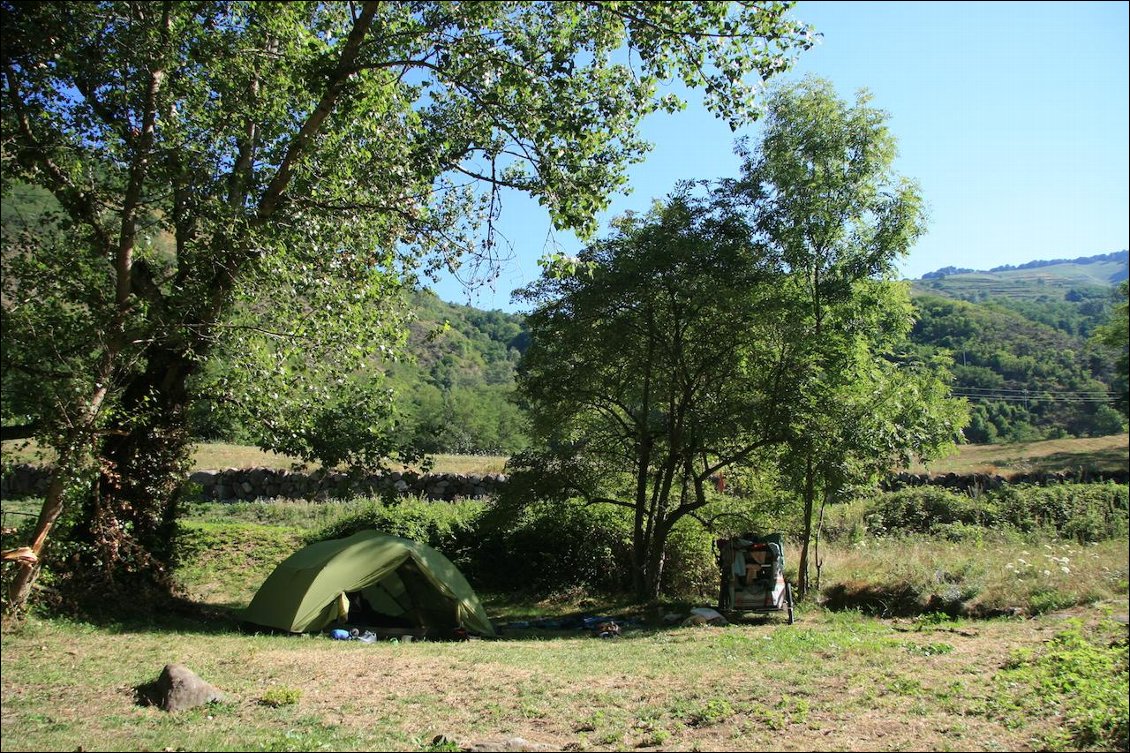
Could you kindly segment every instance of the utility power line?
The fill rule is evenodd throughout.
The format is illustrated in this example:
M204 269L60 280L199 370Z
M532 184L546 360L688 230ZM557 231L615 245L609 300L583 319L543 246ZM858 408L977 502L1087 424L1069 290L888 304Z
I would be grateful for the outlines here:
M1038 392L1020 393L971 392L959 388L954 390L950 393L956 397L961 397L972 400L989 401L1020 402L1040 401L1045 402L1107 403L1114 401L1118 397L1113 393L1054 393Z

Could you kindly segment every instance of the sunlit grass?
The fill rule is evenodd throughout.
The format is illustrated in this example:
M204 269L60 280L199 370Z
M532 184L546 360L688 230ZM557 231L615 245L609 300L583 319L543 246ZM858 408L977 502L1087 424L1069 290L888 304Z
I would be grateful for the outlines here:
M983 473L1007 476L1023 473L1075 471L1083 469L1094 471L1125 470L1130 462L1130 434L1121 434L1103 437L1051 440L1024 443L960 446L955 454L925 466L918 462L908 470L915 473ZM194 448L193 463L194 470L257 467L287 468L300 462L295 458L262 451L255 447L223 443L200 443ZM432 456L433 471L439 473L502 473L507 456L438 454ZM51 456L33 443L11 441L3 443L3 459L7 462L49 462Z
M222 470L228 468L249 468L253 467L286 468L301 464L300 459L261 450L255 447L225 443L199 443L193 449L193 470ZM475 474L502 473L507 456L437 454L431 456L431 471L437 473L452 473ZM21 440L3 442L2 453L4 462L19 463L49 463L53 458L53 454L33 443ZM413 470L422 470L423 465L415 465ZM320 468L321 464L312 464L310 468Z
M983 614L1010 613L1033 614L1109 600L1125 599L1128 593L1128 563L1130 548L1126 541L1106 541L1090 544L1039 538L988 534L984 540L975 542L942 542L923 537L868 537L854 544L839 544L822 547L821 587L827 593L840 586L859 591L869 588L874 593L903 593L925 605L933 597L937 606L948 605L964 613Z
M1051 472L1087 470L1094 471L1125 471L1130 460L1130 435L1124 434L1103 437L1050 440L1007 444L963 445L952 456L930 463L928 467L918 463L908 469L914 473L953 474L983 473L1007 476L1023 473Z
M712 595L695 601L642 606L584 591L517 597L503 593L481 593L491 616L500 621L562 614L633 614L645 623L610 641L580 630L504 632L502 641L362 645L316 637L240 635L230 623L201 623L155 612L142 623L101 625L58 618L6 624L2 636L4 750L164 750L426 750L439 735L462 747L522 737L551 749L796 750L890 749L937 750L1031 749L1034 741L1059 739L1070 732L1063 715L1012 712L1011 706L993 705L1003 686L1018 699L1040 696L1039 677L1001 673L1018 649L1037 657L1064 622L1057 610L1070 610L1102 626L1104 613L1126 611L1128 543L1122 540L1089 545L988 531L976 542L942 542L923 537L874 538L822 547L821 585L853 584L885 589L907 583L920 598L957 592L988 609L1020 608L1034 620L874 619L851 609L834 612L811 601L800 605L795 626L776 616L720 627L660 626L663 613L712 603ZM300 546L305 531L366 502L359 500L337 505L290 502L191 505L182 521L177 576L188 598L217 612L244 605L276 563ZM226 702L174 715L135 705L133 688L152 680L170 660L185 664L229 695ZM1054 698L1077 708L1094 701L1074 688ZM790 580L795 579L796 548L786 551ZM1098 646L1109 646L1115 634L1100 633Z
M629 629L617 640L601 640L583 631L549 631L545 638L454 643L334 642L322 636L263 636L169 618L122 626L37 618L2 633L4 750L380 750L499 749L500 742L518 737L554 750L1016 750L1061 733L1064 718L1054 713L1015 713L992 702L1000 696L1002 669L1018 649L1036 656L1064 622L1055 618L932 625L873 619L854 613L810 613L792 627L776 621L701 628ZM135 704L133 688L157 678L162 666L175 658L228 695L222 703L172 714ZM1011 673L1006 691L1020 698L1039 698L1038 678ZM1096 645L1106 646L1118 633L1097 622ZM1087 700L1070 687L1053 700ZM432 745L441 735L451 748Z

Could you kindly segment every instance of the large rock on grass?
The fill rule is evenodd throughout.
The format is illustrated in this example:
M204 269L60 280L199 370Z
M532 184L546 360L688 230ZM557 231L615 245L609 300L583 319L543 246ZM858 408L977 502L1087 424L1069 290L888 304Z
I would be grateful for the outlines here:
M166 711L174 712L224 700L224 694L182 664L168 664L164 668L153 689L155 703Z

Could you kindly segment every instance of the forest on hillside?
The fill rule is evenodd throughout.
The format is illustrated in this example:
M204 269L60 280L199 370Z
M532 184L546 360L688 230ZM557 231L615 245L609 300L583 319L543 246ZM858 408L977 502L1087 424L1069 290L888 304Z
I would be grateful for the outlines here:
M986 273L951 268L928 274L911 285L918 319L911 340L925 352L938 347L953 355L954 393L970 401L972 418L964 437L973 444L1106 435L1125 430L1125 415L1118 410L1118 396L1126 393L1125 380L1116 373L1114 353L1091 342L1095 329L1108 321L1121 298L1115 285L1080 285L1090 269L1116 267L1111 279L1125 277L1126 252L997 268ZM394 390L396 417L392 431L397 445L411 445L424 453L513 454L528 447L526 419L514 398L515 372L530 338L522 315L447 303L425 289L407 295L407 340L398 357L381 364L382 388ZM254 444L259 441L259 427L227 409L221 396L203 400L194 412L197 438ZM44 213L44 195L25 189L11 193L3 206L6 226ZM1025 273L1054 267L1061 286ZM4 401L4 424L17 423L20 406ZM1004 284L1008 294L994 294Z
M973 444L1106 435L1125 430L1125 415L1118 410L1118 396L1126 393L1125 380L1116 373L1115 354L1092 343L1094 330L1109 320L1121 297L1115 285L1079 285L1089 269L1121 265L1112 278L1125 277L1126 252L1036 263L991 270L992 282L972 270L943 269L911 284L918 319L910 338L924 353L938 347L953 355L954 393L970 401L972 418L964 437ZM522 315L447 303L425 289L407 295L407 339L398 357L381 364L382 388L395 392L394 441L428 453L511 455L528 447L526 418L514 398L515 372L530 338ZM256 444L261 428L228 410L222 396L205 393L194 413L196 438ZM44 212L45 197L36 191L24 190L11 192L4 203L4 221L10 227ZM1027 277L1024 272L1055 267L1062 286ZM4 424L19 423L20 406L4 400ZM994 295L994 286L1007 285L1008 295Z
M1106 435L1125 431L1125 417L1117 408L1116 394L1126 386L1116 372L1114 355L1089 341L1094 329L1108 320L1119 297L1116 287L1070 288L1065 294L970 301L921 292L913 296L918 318L910 339L924 352L938 347L953 355L954 393L970 401L973 418L964 435L973 444ZM524 413L514 399L515 372L529 341L523 316L444 302L429 291L414 293L405 358L386 365L390 383L397 393L397 440L412 443L426 453L513 454L528 446ZM254 442L253 427L231 427L225 432L211 433L207 438Z
M953 357L954 394L971 402L971 422L963 432L968 443L991 443L1108 435L1125 430L1126 381L1116 368L1117 354L1092 342L1096 329L1109 321L1122 296L1115 284L1126 278L1127 251L1070 259L1036 261L984 271L943 268L911 283L917 319L910 339L925 355L935 349L947 350ZM525 414L514 398L516 370L530 338L522 315L448 303L427 290L406 293L407 339L395 357L380 365L381 387L395 393L395 419L390 429L395 444L433 453L509 455L524 450L529 444ZM193 410L195 436L202 440L259 444L263 428L234 412L210 385L201 387L203 400ZM28 227L53 208L46 193L18 185L5 196L2 218L7 229ZM20 423L21 405L2 400L4 425ZM223 362L212 364L209 375L224 370ZM1098 274L1107 284L1088 284ZM205 373L197 383L209 383Z
M916 344L947 349L953 357L954 394L968 399L971 405L971 424L964 430L967 441L977 443L1107 435L1124 430L1124 417L1115 407L1114 393L1118 384L1112 355L1090 343L1086 336L1106 319L1108 306L1086 308L1093 300L1010 303L995 301L976 303L929 295L915 297L919 318L911 336Z
M948 266L922 275L922 281L943 280L954 275L979 274L990 274L1020 270L1032 270L1064 265L1070 265L1076 268L1087 265L1099 265L1109 263L1116 265L1117 271L1107 279L1110 283L1116 283L1127 278L1127 250L1070 259L1036 260L1017 265L1000 265L984 271Z

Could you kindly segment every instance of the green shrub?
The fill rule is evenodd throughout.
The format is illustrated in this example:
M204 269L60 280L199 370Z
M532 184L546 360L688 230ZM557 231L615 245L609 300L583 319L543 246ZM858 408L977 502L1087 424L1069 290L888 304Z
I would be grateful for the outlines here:
M433 502L416 498L393 504L386 504L376 500L354 507L347 514L307 536L308 543L346 537L363 530L377 530L383 533L423 543L439 551L461 567L467 562L468 551L475 536L476 521L484 512L486 503L477 501L447 502Z
M842 542L852 544L856 544L864 540L869 532L866 518L875 500L869 497L855 499L841 504L832 505L826 508L821 530L821 539L830 542Z
M611 594L624 592L631 586L632 511L607 505L586 505L576 500L563 503L537 503L517 509L497 505L476 521L475 544L469 558L469 578L490 588L546 593L563 592L578 588ZM671 597L716 597L719 577L714 541L718 536L693 517L684 517L671 529L666 542L661 592Z
M998 512L995 505L985 497L973 498L966 495L935 487L922 487L883 494L873 502L864 517L869 531L875 535L912 533L925 534L934 533L938 526L950 526L957 524L992 527L998 522Z
M719 571L714 541L716 537L694 518L685 517L675 525L669 535L666 548L662 590L668 596L697 597L709 596L712 600L717 597L719 582Z
M1126 537L1128 514L1128 486L1107 482L1106 484L1066 484L1047 486L1023 485L1008 486L993 492L992 496L1000 512L1002 522L1024 531L1048 531L1084 543Z
M1077 622L1058 634L1042 650L1017 652L995 680L999 691L990 702L990 708L1006 719L1033 716L1053 717L1062 720L1059 729L1042 741L1042 748L1053 750L1079 750L1083 749L1126 750L1128 742L1128 718L1130 714L1128 667L1130 661L1124 627L1108 624L1108 634L1089 635Z
M1128 528L1128 490L1125 485L1107 484L1009 485L975 497L937 487L920 487L879 494L830 509L824 530L827 540L857 542L866 533L877 535L925 534L950 541L976 543L982 540L986 529L1040 534L1073 539L1081 543L1127 537Z
M560 503L535 503L516 509L506 506L496 506L485 513L477 522L474 548L470 558L471 578L492 588L548 593L578 587L615 593L627 586L630 576L631 520L626 511L606 505L588 506L576 501Z

